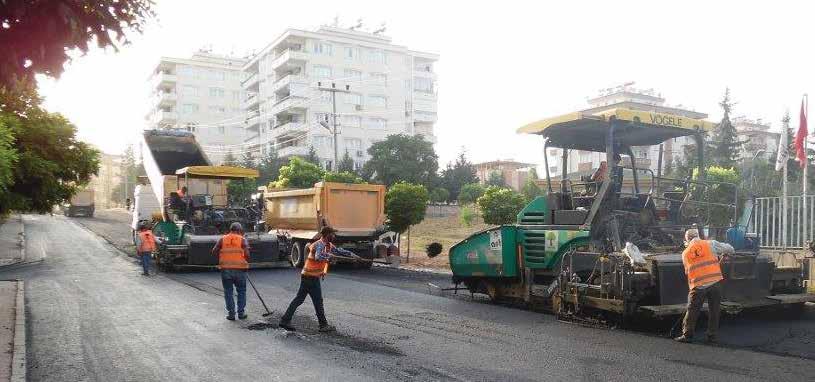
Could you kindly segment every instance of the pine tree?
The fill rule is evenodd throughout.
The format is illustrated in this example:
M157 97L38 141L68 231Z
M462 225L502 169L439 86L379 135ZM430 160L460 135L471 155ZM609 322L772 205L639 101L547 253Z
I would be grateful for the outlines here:
M259 172L258 185L266 185L270 182L278 179L280 167L281 167L286 163L278 157L277 150L274 144L270 143L266 154L259 164L258 168Z
M313 146L309 146L309 151L307 155L304 159L306 161L314 164L320 166L320 161L316 151Z
M663 176L667 177L671 176L674 170L673 156L670 152L669 154L665 156L665 160L663 164L663 168L662 173Z
M224 157L222 161L223 165L228 166L236 166L237 162L237 160L231 151L228 151L226 155Z
M730 98L729 88L726 88L724 97L719 104L722 108L723 112L723 116L721 121L714 129L712 138L710 142L711 149L710 152L710 164L726 168L735 168L744 142L739 141L737 131L730 121L730 114L734 104Z
M249 169L256 169L257 165L256 161L252 152L253 151L246 151L242 156L240 164L240 166Z
M355 164L348 151L346 150L342 158L338 164L338 172L346 172L356 174Z

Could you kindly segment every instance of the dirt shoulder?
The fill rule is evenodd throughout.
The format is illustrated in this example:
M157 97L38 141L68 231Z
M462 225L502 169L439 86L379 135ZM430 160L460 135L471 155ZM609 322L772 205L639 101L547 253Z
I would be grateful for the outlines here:
M474 233L491 227L484 223L478 216L470 226L465 226L456 214L455 216L434 218L428 217L421 223L411 228L410 253L410 261L406 262L407 234L402 235L403 254L402 267L428 269L437 271L450 272L448 253L450 247ZM443 249L441 254L434 258L428 258L425 252L426 246L434 242L442 243Z

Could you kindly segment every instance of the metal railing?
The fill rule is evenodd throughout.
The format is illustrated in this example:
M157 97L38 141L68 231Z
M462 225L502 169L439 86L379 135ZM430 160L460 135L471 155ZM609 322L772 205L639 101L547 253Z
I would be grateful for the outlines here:
M784 212L783 197L766 197L756 198L755 208L749 229L749 232L757 234L760 239L761 248L803 248L807 242L815 239L813 219L815 218L815 195L808 195L805 201L803 196L787 196L786 215Z

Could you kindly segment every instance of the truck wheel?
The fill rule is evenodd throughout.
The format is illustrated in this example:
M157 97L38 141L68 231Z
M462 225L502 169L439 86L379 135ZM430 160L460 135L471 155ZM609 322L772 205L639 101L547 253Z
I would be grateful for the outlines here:
M305 250L303 242L296 242L292 244L290 256L290 261L293 266L297 268L301 268L304 266L305 258Z

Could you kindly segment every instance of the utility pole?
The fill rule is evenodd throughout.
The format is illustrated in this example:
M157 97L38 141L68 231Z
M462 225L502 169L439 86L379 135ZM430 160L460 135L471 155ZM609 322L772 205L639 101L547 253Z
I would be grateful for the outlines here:
M336 92L347 93L350 91L350 86L345 84L344 88L337 88L337 84L331 81L330 86L323 86L323 82L318 82L318 90L331 92L332 104L332 117L333 129L329 128L325 122L320 121L321 125L332 133L333 139L333 154L332 171L336 172L338 169L338 129L336 103Z

